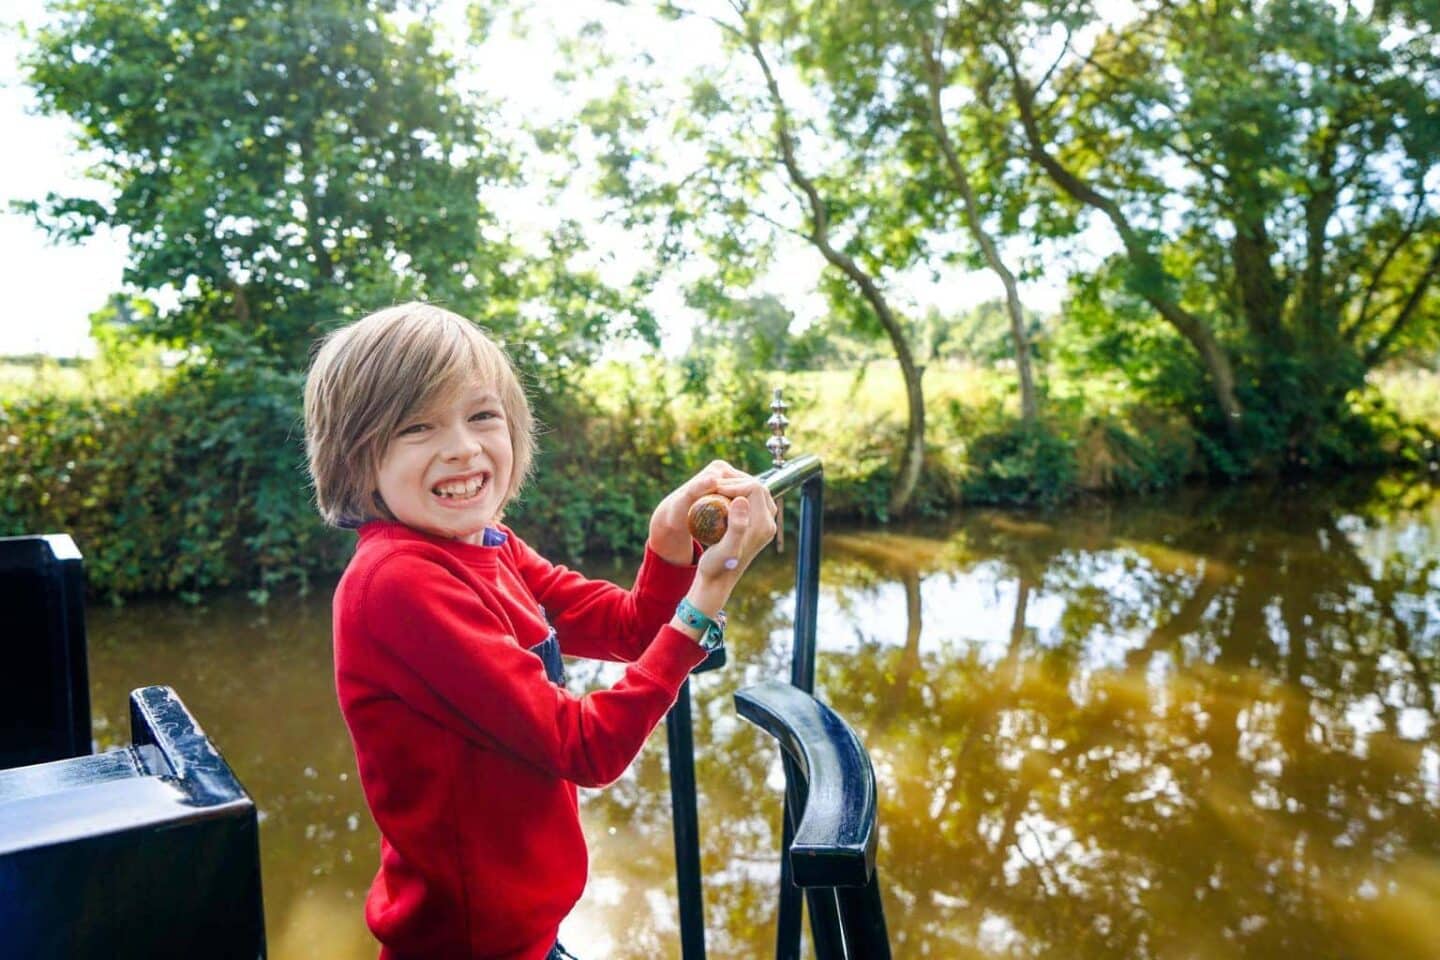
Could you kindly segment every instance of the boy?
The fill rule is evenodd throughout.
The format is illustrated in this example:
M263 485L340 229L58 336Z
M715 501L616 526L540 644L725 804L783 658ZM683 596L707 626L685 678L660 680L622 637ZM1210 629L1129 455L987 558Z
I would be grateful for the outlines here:
M515 372L499 348L466 319L433 306L413 302L377 312L328 336L315 356L304 391L307 451L319 510L329 523L360 527L357 550L336 589L334 608L335 683L368 803L381 834L381 865L366 902L366 922L382 944L381 958L482 958L536 960L564 956L556 941L557 926L579 898L586 880L587 855L578 815L576 786L603 786L621 775L720 633L718 612L746 567L775 533L773 499L759 482L722 462L713 463L664 499L652 515L645 555L632 590L592 580L542 559L500 521L531 467L534 422ZM699 557L685 525L690 503L713 491L733 498L726 537ZM621 681L580 698L563 688L561 653L630 662Z

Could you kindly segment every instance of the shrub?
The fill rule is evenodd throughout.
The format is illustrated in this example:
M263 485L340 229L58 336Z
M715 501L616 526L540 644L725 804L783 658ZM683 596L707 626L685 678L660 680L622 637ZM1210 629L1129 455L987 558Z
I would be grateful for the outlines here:
M687 381L657 363L629 367L607 368L589 382L595 393L567 392L537 397L536 412L544 427L534 478L509 513L510 521L522 527L528 540L543 551L574 560L588 555L634 554L643 546L651 512L663 496L714 458L752 467L768 462L761 431L768 412L762 386L733 366L721 365Z
M191 361L163 374L127 375L113 364L80 371L90 389L78 389L71 378L0 401L0 534L68 532L86 555L91 587L109 597L165 591L191 600L216 587L243 586L262 602L271 590L336 575L350 553L353 534L326 528L313 510L303 459L300 373L283 370L242 344L230 343L206 362ZM545 554L572 562L587 557L635 553L642 547L653 507L672 488L717 456L757 472L769 465L766 424L772 381L710 356L682 368L651 362L601 367L535 397L542 433L535 476L507 517ZM961 503L1054 504L1083 490L1129 492L1167 487L1227 454L1186 423L1093 389L1052 392L1041 424L1027 425L1016 416L1012 385L1003 377L967 368L933 372L927 379L928 444L926 466L912 504L918 514L950 509ZM875 369L867 381L840 371L784 375L796 453L816 453L826 463L826 514L885 521L905 430L897 378ZM1350 398L1353 415L1325 434L1316 456L1345 463L1359 451L1381 451L1390 462L1432 457L1437 449L1431 429L1415 426L1374 393L1358 392Z
M1045 423L1031 424L1017 421L1009 426L978 436L971 445L967 457L970 467L964 481L963 496L971 502L1003 504L1053 503L1072 497L1077 486L1075 449L1073 444L1053 431Z
M127 397L46 393L15 398L0 405L0 435L6 442L7 462L0 474L0 528L4 533L63 532L72 535L86 557L89 581L96 592L114 597L159 591L194 599L207 590L238 583L256 592L257 600L278 583L307 585L312 575L334 571L347 551L345 536L325 528L311 508L304 467L298 375L278 371L257 356L241 352L186 366L155 389Z
M1141 409L1134 409L1122 416L1110 415L1088 417L1080 431L1076 446L1076 482L1082 489L1100 492L1146 492L1173 486L1199 467L1199 452L1193 430L1188 424Z

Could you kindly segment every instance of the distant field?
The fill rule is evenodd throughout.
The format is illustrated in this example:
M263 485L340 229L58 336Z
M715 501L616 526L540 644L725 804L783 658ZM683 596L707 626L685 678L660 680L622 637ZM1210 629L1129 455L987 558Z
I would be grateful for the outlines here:
M766 387L782 386L791 408L846 409L857 415L897 414L905 409L904 383L897 365L892 362L881 362L859 369L792 372L760 372L759 379ZM922 380L927 406L951 399L974 403L993 401L996 397L1013 391L1013 373L959 364L930 367L924 374ZM627 377L646 379L651 371L616 363L607 363L594 368L583 377L584 386L605 406L615 407L626 392ZM681 374L679 366L666 367L663 375L671 390L678 390Z
M846 408L860 415L897 413L905 408L905 387L897 364L885 363L857 370L806 371L778 375L781 384L798 399L822 409ZM922 383L927 405L951 399L980 401L992 397L1001 378L997 372L978 367L958 366L931 367L923 374Z
M0 397L10 397L33 392L51 392L74 393L82 392L86 388L87 379L85 372L76 365L63 365L54 361L37 361L25 359L0 358Z
M902 416L905 406L903 382L895 365L875 366L863 372L841 370L778 374L777 381L787 387L787 394L819 412L843 411L863 419L879 415ZM958 365L928 369L922 378L928 411L954 399L969 409L998 404L1011 415L1018 415L1019 397L1014 371ZM1440 372L1424 369L1373 371L1368 381L1404 417L1440 430ZM1062 406L1096 415L1134 400L1119 380L1091 379L1079 380L1051 376L1046 384L1046 399L1052 412Z
M49 358L25 358L0 357L0 400L32 395L49 394L76 396L98 393L110 397L130 396L159 384L167 371L153 360L140 360L134 363L108 366L94 361L59 361Z
M1413 369L1371 373L1370 381L1403 417L1426 425L1440 432L1440 373L1431 370Z
M837 370L778 374L788 391L824 410L847 409L859 414L900 413L905 409L904 385L897 365L883 362L862 370ZM965 364L947 364L928 367L921 378L928 410L952 400L971 408L990 407L1018 417L1020 400L1017 374L1011 367L983 367ZM1129 397L1124 385L1116 379L1090 378L1080 382L1060 376L1048 376L1038 387L1051 405L1079 403L1096 413L1108 406L1123 405Z
M783 386L799 432L883 419L903 420L905 407L904 386L898 367L892 362L878 362L861 369L763 373L760 380L769 386ZM164 375L159 365L143 364L120 371L99 369L93 362L29 357L0 357L0 400L40 392L80 394L96 390L127 393L155 385ZM953 401L968 408L1018 414L1018 392L1014 370L953 364L932 366L925 371L923 381L927 410L936 410ZM1440 431L1440 372L1423 369L1373 371L1368 381L1403 415ZM1124 404L1129 397L1122 382L1091 379L1079 381L1050 376L1044 386L1048 405L1076 407L1095 414ZM604 364L590 371L583 381L604 407L615 408L625 393L626 369L618 364ZM678 389L680 371L672 364L663 375ZM633 376L639 372L632 366L627 373Z

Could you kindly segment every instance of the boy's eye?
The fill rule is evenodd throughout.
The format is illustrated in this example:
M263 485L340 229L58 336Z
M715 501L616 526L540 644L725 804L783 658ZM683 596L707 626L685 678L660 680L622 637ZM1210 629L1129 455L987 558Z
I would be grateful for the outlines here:
M418 434L429 428L428 425L423 423L415 423L402 428L399 432L401 436Z
M480 421L494 419L499 417L499 412L492 410L483 410L472 415L470 419L473 421Z

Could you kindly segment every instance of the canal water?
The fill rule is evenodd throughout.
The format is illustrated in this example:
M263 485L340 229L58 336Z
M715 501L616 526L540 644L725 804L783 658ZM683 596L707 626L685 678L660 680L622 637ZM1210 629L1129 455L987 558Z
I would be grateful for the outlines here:
M897 958L1422 958L1440 951L1440 593L1440 488L1416 478L1364 478L1341 484L1185 491L1151 501L1078 505L1051 514L975 511L888 529L831 528L826 537L821 589L818 694L851 721L871 752L880 785L880 878ZM374 957L361 906L377 861L377 842L332 689L329 590L256 607L243 597L210 599L203 607L142 603L89 611L93 709L101 747L128 741L126 693L151 682L175 687L259 804L268 937L275 960ZM742 960L772 955L782 777L776 747L735 715L730 695L738 686L787 674L794 603L790 553L761 560L730 607L729 668L696 678L696 737L709 956ZM610 789L582 792L582 811L592 850L592 883L561 935L585 959L679 957L663 725L629 773ZM577 691L615 679L614 666L571 661L570 684ZM586 571L628 581L629 570L595 566Z

